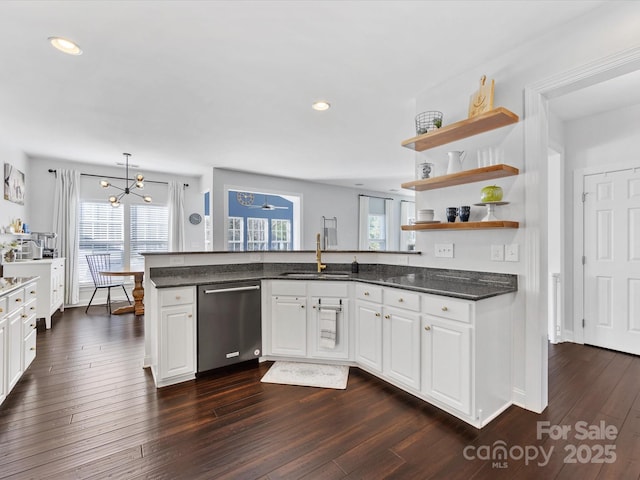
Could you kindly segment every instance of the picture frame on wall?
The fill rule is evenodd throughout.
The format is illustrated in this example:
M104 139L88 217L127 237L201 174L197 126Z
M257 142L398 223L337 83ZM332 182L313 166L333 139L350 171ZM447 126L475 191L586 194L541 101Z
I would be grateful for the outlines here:
M25 174L7 162L4 165L4 199L20 205L24 205L25 183Z

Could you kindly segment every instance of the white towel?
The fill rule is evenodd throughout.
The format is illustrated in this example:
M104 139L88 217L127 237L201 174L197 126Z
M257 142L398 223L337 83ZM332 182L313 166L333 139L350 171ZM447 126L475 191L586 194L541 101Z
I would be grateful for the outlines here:
M337 311L334 309L324 309L320 308L320 314L319 318L320 322L320 346L323 348L334 349L336 345L337 331Z

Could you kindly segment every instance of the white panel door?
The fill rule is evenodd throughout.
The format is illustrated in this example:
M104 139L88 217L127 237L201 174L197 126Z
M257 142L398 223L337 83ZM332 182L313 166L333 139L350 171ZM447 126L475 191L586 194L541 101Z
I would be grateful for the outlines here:
M584 292L585 310L584 343L640 355L640 169L584 176L585 199L584 206Z

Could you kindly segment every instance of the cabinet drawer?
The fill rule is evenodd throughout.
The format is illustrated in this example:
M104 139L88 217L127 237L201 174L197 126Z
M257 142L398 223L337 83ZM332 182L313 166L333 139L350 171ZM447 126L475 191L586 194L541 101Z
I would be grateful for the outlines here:
M274 295L297 296L306 296L306 288L307 284L305 281L295 280L281 281L277 280L271 282L271 294Z
M34 329L30 334L30 335L25 338L23 346L24 370L28 367L36 357L36 347L37 333Z
M10 313L14 312L18 309L23 307L25 303L25 296L24 287L13 292L7 296L7 312Z
M384 304L387 306L392 306L398 308L402 308L414 311L420 311L420 294L399 289L385 289L384 294Z
M382 287L366 284L356 283L356 298L362 300L379 303L383 302L382 301Z
M36 319L35 314L31 314L33 315L28 315L23 319L22 330L22 334L25 339L36 329Z
M37 285L38 284L35 283L25 286L25 302L29 302L31 300L36 298L37 294Z
M195 300L195 287L186 287L184 288L159 289L160 303L161 306L167 306L187 304L192 304Z
M471 304L467 301L444 296L428 295L423 295L423 312L429 314L462 322L469 323L471 316L470 311Z
M7 296L4 296L0 298L0 318L2 318L8 312L8 308L7 304L8 300Z
M343 298L348 296L348 286L347 282L337 282L316 281L312 282L309 282L308 289L308 296L325 297L341 297Z

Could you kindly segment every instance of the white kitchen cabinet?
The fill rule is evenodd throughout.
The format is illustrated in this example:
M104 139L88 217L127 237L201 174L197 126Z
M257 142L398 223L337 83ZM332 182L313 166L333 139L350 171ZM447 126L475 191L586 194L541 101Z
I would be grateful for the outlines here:
M45 318L45 324L47 329L51 329L51 317L57 309L64 311L65 271L65 258L55 258L53 259L29 260L4 264L4 275L8 277L24 277L39 276L37 282L38 296L36 308L36 318Z
M383 310L383 375L416 390L420 389L420 315L417 313L392 307L386 307L386 298Z
M196 344L195 287L172 288L161 289L157 296L159 307L159 326L156 339L158 343L156 364L154 370L154 375L157 386L163 386L194 378L196 370Z
M298 296L273 295L271 301L271 354L275 355L286 356L303 357L307 355L307 341L306 296Z
M36 342L37 328L36 321L37 299L37 285L35 282L25 287L25 299L26 303L23 307L22 320L22 371L26 371L35 358L36 354Z
M475 302L441 296L424 294L423 298L422 339L422 392L429 401L478 427L483 426L509 406L511 402L511 334L510 323L513 294L502 295Z
M307 283L308 301L310 308L308 308L307 328L309 352L309 357L320 359L335 359L346 360L350 359L350 315L349 284L345 282L335 282L317 281ZM336 336L334 345L323 344L321 337L322 324L320 316L323 311L333 318L335 314L335 330Z
M8 316L7 335L7 352L6 361L7 383L7 392L11 391L23 373L22 366L23 339L22 332L22 328L23 312L22 303L11 311ZM13 302L24 302L24 289L22 288L8 296L9 303Z
M378 373L382 373L382 288L363 284L357 284L355 290L356 301L355 324L355 359L358 364L373 372Z
M4 401L7 395L7 375L6 371L7 363L6 359L7 353L8 320L8 316L6 314L6 298L0 298L0 404Z
M37 290L35 281L20 286L0 297L0 404L11 391L35 357L36 330L32 329L28 333L25 329L25 323L29 321L35 326L35 312L37 296ZM28 355L24 356L28 345L29 346Z
M425 315L423 319L422 340L422 350L423 392L468 416L471 412L471 326L429 315Z

